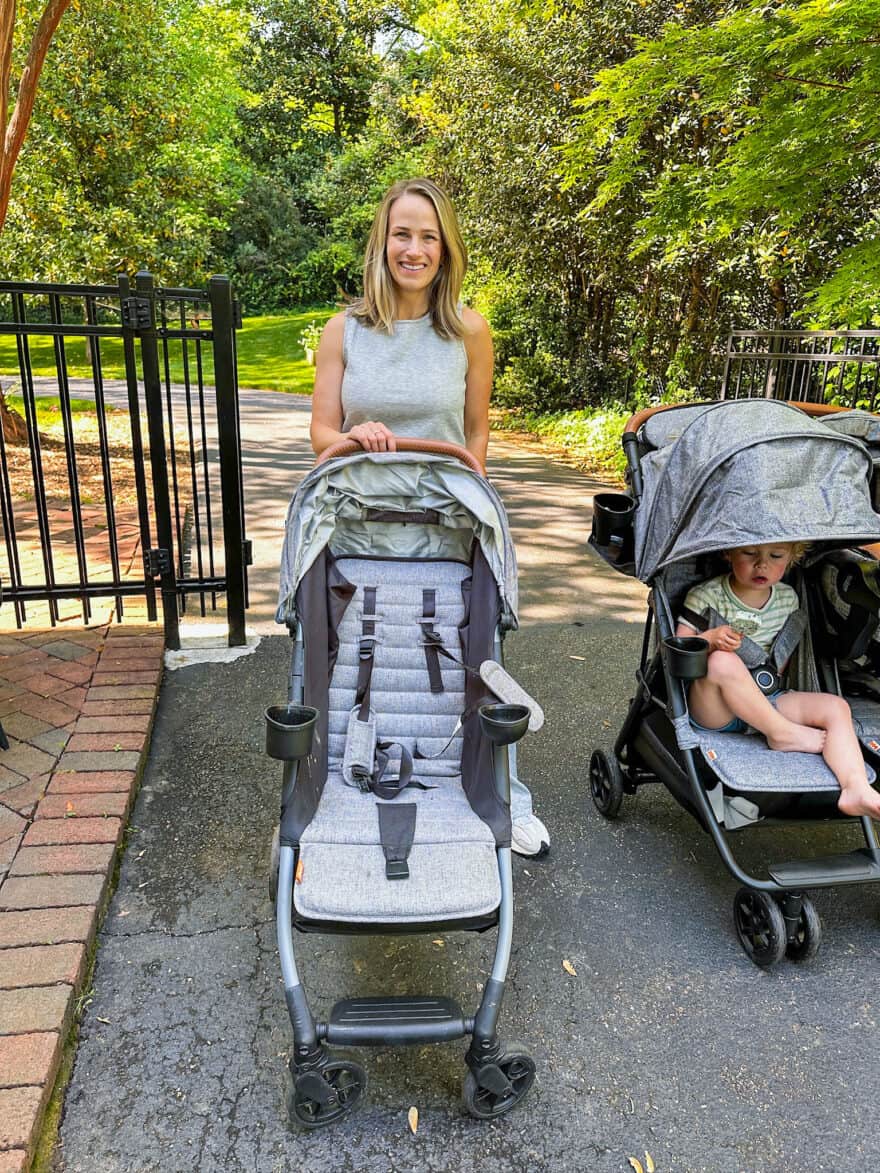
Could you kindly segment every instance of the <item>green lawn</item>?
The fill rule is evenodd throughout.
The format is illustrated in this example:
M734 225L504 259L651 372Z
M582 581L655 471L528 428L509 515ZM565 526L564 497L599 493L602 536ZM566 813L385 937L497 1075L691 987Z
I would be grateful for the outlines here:
M312 321L322 325L334 312L333 307L304 309L290 314L247 318L237 336L239 384L243 387L312 394L314 369L308 365L297 337ZM35 335L30 337L29 352L34 375L55 375L54 340L45 336ZM114 339L101 339L102 370L105 378L125 378L121 342ZM71 376L91 377L91 365L86 361L84 340L72 338L65 341L65 354L69 372ZM17 379L19 372L15 339L10 335L1 335L0 340L0 375ZM182 343L173 339L168 345L168 366L172 381L183 381L184 357ZM213 369L210 343L201 347L205 381L211 383ZM196 348L191 343L187 346L191 380L195 378ZM160 365L165 362L160 352Z

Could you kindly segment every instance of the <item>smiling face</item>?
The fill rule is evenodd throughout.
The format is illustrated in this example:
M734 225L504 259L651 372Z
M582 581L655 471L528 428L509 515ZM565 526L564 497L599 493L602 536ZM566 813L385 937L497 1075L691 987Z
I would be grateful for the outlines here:
M741 547L728 551L726 555L731 567L731 585L735 593L742 597L754 593L765 593L781 579L791 562L793 553L792 545L785 543L774 543L770 544Z
M438 273L443 256L443 245L437 214L430 200L416 193L408 192L395 199L390 209L386 245L386 259L389 273L399 293L406 295L425 295L425 311L427 308L427 293Z

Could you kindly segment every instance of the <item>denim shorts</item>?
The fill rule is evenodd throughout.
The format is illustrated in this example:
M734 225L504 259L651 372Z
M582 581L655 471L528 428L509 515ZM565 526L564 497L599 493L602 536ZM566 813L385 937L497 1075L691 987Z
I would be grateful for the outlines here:
M725 726L717 728L705 727L690 717L690 724L696 731L707 733L746 733L754 730L739 717L733 717ZM780 689L766 696L769 702L776 707L776 702L780 696L784 695L788 690Z

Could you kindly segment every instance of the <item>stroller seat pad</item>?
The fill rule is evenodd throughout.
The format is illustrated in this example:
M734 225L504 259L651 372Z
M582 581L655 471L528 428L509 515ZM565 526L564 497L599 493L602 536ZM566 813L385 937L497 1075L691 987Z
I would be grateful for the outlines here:
M820 754L776 751L769 748L762 736L736 733L706 733L695 731L704 758L712 770L728 788L743 792L792 793L838 791L840 785ZM867 769L869 781L873 782L877 776L868 764Z
M444 657L437 663L443 690L432 692L422 627L426 620L452 655L461 656L459 625L466 619L463 586L471 568L460 562L338 557L337 568L356 589L337 628L339 647L330 683L328 723L328 775L316 813L300 837L300 879L294 886L294 904L299 915L313 919L367 923L429 923L487 915L498 907L502 898L493 830L473 811L461 784L462 733L456 727L465 707L465 671ZM388 803L343 782L341 771L349 719L357 695L360 640L363 632L365 588L376 588L367 619L375 623L376 640L370 677L370 708L380 740L403 744L413 756L413 776L432 788L410 787ZM408 857L409 877L403 880L387 879L377 806L416 805L416 824ZM393 759L388 774L397 773Z
M488 826L473 812L457 777L438 779L435 790L407 789L399 798L385 802L345 784L336 769L329 775L316 817L302 835L300 843L301 879L294 887L294 901L298 914L314 919L362 922L431 922L447 919L464 919L491 913L500 903L501 894L494 839ZM413 844L408 857L410 876L404 881L387 880L376 807L411 802L418 806Z
M409 877L403 881L390 881L386 878L384 854L378 847L327 843L302 844L301 853L301 880L294 885L294 905L300 915L310 919L365 923L417 923L432 924L446 920L460 920L491 914L501 903L500 883L494 844L474 843L414 844L408 856Z

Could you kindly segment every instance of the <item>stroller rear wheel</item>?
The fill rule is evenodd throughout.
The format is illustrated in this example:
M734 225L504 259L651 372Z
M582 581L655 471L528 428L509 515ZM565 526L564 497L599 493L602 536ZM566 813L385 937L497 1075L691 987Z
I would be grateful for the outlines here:
M366 1071L360 1064L349 1058L331 1058L310 1070L299 1072L288 1068L287 1108L291 1123L313 1130L335 1123L354 1109L367 1085Z
M478 1119L491 1119L503 1115L519 1104L527 1094L534 1080L536 1069L534 1061L520 1044L511 1044L493 1061L468 1070L463 1081L463 1102L467 1113Z
M792 960L799 962L812 959L817 953L821 944L822 932L822 923L816 908L809 898L803 896L801 910L795 933L794 939L788 942L785 955Z
M595 750L591 756L589 768L590 789L593 802L597 810L607 819L615 819L620 811L624 793L623 773L616 757L601 750Z
M734 901L734 917L737 936L742 947L751 960L760 967L767 968L777 963L785 955L787 938L785 922L782 911L773 896L768 892L742 887L737 892Z

